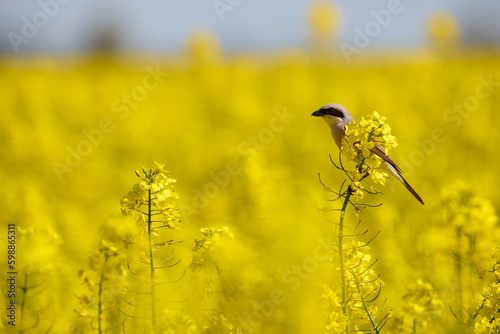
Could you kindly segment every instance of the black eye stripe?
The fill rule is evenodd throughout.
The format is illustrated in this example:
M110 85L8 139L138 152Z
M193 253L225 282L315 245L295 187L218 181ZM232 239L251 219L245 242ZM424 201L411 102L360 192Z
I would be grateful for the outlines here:
M333 108L331 108L326 110L325 109L325 113L329 115L331 115L337 117L344 117L344 116L343 112L340 111Z

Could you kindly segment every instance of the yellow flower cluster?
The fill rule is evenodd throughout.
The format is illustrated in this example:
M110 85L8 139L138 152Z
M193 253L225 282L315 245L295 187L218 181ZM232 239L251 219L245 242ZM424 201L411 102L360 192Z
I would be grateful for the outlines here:
M225 238L234 239L234 236L232 232L230 232L228 227L226 226L220 228L212 228L206 227L199 230L204 236L203 240L197 241L193 250L194 252L202 248L209 249L217 244L220 240Z
M479 306L477 306L477 310L473 320L475 317L474 330L475 333L500 333L500 319L497 315L500 308L500 248L495 248L492 255L492 259L491 282L485 290L479 297ZM484 280L486 272L479 273L480 278Z
M340 334L344 333L347 325L347 317L342 312L342 301L339 289L333 289L329 286L324 286L324 289L321 295L321 297L327 310L327 316L325 329L325 333Z
M419 332L425 332L428 326L430 321L434 320L440 313L444 304L437 296L432 285L419 279L417 282L408 288L404 298L406 302L403 308L403 312L413 318L413 322L418 324Z
M500 229L498 225L498 217L495 212L495 208L489 199L477 194L471 186L461 181L456 181L442 190L440 204L441 208L439 220L440 233L453 233L454 237L451 246L452 251L456 257L460 258L460 265L464 267L467 262L471 268L475 268L478 264L487 262L489 258L489 253L491 249L497 245L500 240ZM449 253L449 247L442 250ZM467 281L467 275L462 278Z
M349 319L360 319L351 325L352 332L357 333L360 327L372 326L367 311L374 317L379 313L378 307L373 302L377 297L381 288L385 285L373 268L374 261L369 253L369 247L362 242L358 241L350 241L344 245L347 287L347 293L349 297L348 306ZM345 333L345 329L347 324L347 319L342 310L341 286L337 284L334 288L325 286L322 296L327 309L327 316L326 333Z
M167 171L164 170L164 166L155 162L155 167L149 170L142 169L143 175L136 170L136 174L142 182L134 184L132 191L122 198L121 203L121 209L124 214L131 215L136 218L141 226L145 226L148 219L147 213L140 209L143 206L150 206L154 215L162 215L163 226L172 229L176 229L181 227L180 213L173 200L179 198L179 195L175 189L174 185L177 181L169 176ZM157 234L156 230L152 231Z
M446 225L450 225L460 230L467 235L474 235L486 231L490 231L494 230L498 221L494 208L490 201L476 194L471 187L471 186L461 181L458 181L453 184L443 189L441 194L442 212L442 220Z
M392 135L390 126L385 122L386 118L381 116L375 111L373 115L369 115L362 118L359 124L352 120L346 127L345 135L342 139L341 152L349 161L353 161L357 164L355 169L352 172L352 181L350 185L354 192L354 196L358 199L362 199L364 195L363 190L364 188L361 182L368 176L376 183L384 185L388 174L380 170L382 159L372 151L376 147L381 148L387 155L389 150L397 146L396 138Z
M78 275L89 291L85 294L77 296L80 304L76 310L79 316L83 319L88 319L92 328L96 329L101 328L106 321L106 327L110 325L111 318L117 315L121 292L123 291L123 281L125 273L124 257L110 241L102 240L99 247L89 258L89 270L79 270Z
M226 226L220 228L210 228L206 227L201 229L200 231L204 236L204 238L200 240L195 240L195 245L192 251L194 252L203 251L193 256L192 262L190 266L191 270L196 271L200 270L205 264L209 263L213 263L213 260L211 254L214 248L215 248L219 245L221 241L227 239L234 240L234 236L232 232L230 232L228 227Z

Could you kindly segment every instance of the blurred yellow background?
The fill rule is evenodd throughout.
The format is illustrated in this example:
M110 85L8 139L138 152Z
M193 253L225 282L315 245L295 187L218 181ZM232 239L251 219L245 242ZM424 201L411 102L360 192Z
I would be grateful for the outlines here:
M376 111L385 116L400 144L390 153L427 205L422 206L399 184L391 183L381 189L385 194L367 198L371 204L383 202L383 206L361 212L361 230L370 230L361 240L367 240L380 231L370 246L371 257L378 260L374 268L385 283L377 303L381 306L387 297L385 311L397 318L408 303L406 290L419 280L431 284L443 306L436 317L428 317L420 332L433 333L470 332L474 324L461 328L450 307L464 319L459 307L474 307L483 286L475 270L489 267L491 250L498 246L498 227L494 212L499 206L498 132L500 96L500 55L490 48L462 49L457 40L458 29L446 13L429 21L430 46L413 51L361 52L355 62L346 63L342 52L331 51L328 43L334 36L335 25L314 25L323 11L333 11L323 19L330 20L339 14L328 8L312 12L313 51L291 50L269 55L223 54L216 36L205 31L192 35L181 55L166 58L100 55L88 58L70 57L57 60L37 56L19 59L4 57L0 60L1 140L2 222L17 224L19 291L32 280L44 288L28 296L18 308L19 327L27 333L83 333L92 332L96 319L79 312L80 296L87 291L77 273L88 268L88 258L103 239L111 239L120 250L120 226L126 223L121 216L119 202L137 180L133 170L152 167L154 161L161 162L176 180L183 230L167 231L165 236L184 241L175 247L180 264L161 276L172 281L186 269L185 277L161 290L162 333L243 332L268 333L316 333L325 331L326 313L321 296L323 284L335 284L336 273L327 261L314 258L318 245L332 242L338 214L339 205L323 189L317 177L337 191L344 177L329 161L339 155L325 123L309 115L321 106L332 101L344 105L356 119ZM233 295L220 304L204 296L202 274L190 271L192 240L200 238L199 228L228 226L235 236L220 255L223 278ZM475 224L466 247L451 220L449 210L463 213L467 208L481 210L488 221L468 219L459 226ZM225 327L207 315L212 309L232 313L232 327ZM461 191L479 197L479 202L449 205L450 198ZM120 319L110 320L109 332L122 333L122 323L139 332L123 314ZM459 260L464 278L457 292L457 254L469 255ZM398 330L394 320L383 332L412 332L411 323ZM267 303L276 289L282 292L279 302ZM359 218L349 214L348 225L355 226Z

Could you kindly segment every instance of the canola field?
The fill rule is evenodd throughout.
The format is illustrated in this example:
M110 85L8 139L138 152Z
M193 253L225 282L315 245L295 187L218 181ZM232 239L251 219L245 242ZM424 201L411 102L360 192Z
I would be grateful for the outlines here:
M262 57L244 55L225 57L203 44L182 57L169 59L117 59L104 57L56 62L35 59L16 62L5 58L0 64L0 94L1 98L0 149L2 190L0 243L2 251L2 333L346 333L377 332L386 333L494 333L500 329L498 318L500 266L498 211L499 157L500 56L486 51L443 56L426 53L388 57L345 64L338 56L328 59L298 52ZM332 191L338 191L346 176L329 161L338 162L338 150L324 122L310 114L330 101L344 105L357 120L376 111L386 118L399 145L389 153L426 204L422 206L400 183L389 181L376 196L368 194L359 202L382 206L346 210L346 241L355 246L345 256L352 269L348 274L363 276L358 291L348 294L348 315L339 293L340 279L337 237L341 205ZM150 217L154 228L147 230Z

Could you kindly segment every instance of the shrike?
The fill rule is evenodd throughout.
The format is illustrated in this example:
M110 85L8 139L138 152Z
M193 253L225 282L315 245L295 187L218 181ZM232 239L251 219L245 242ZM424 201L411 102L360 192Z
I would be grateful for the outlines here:
M340 150L341 147L342 139L345 134L345 126L354 120L346 108L339 104L331 103L321 107L320 109L311 114L314 116L322 117L330 128L333 138ZM383 167L392 175L401 182L420 203L425 204L421 198L402 176L402 171L395 163L385 152L381 146L377 145L371 151L381 158L383 163L380 165Z

